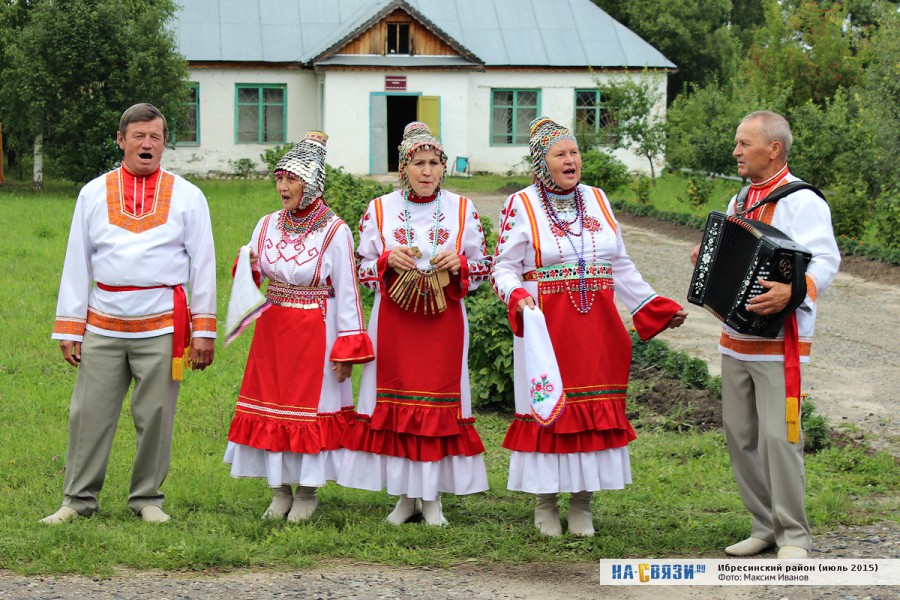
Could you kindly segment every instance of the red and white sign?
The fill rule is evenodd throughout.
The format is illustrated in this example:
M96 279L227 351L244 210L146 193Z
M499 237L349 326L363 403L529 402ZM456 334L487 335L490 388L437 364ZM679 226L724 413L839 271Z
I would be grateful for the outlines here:
M385 76L385 91L406 91L407 85L406 76Z

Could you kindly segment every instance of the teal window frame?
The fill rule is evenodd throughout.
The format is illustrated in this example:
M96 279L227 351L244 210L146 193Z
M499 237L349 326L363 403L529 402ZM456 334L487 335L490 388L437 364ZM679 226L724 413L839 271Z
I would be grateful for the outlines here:
M607 131L612 125L611 117L607 108L608 104L601 90L594 88L575 88L573 97L574 111L572 131L578 134L589 133L581 130L579 122L579 111L585 112L592 111L593 130L588 132L595 136L601 145L614 145L616 140L614 133ZM587 94L594 94L593 106L579 106L579 94Z
M236 83L235 88L235 102L234 135L235 144L249 144L274 145L286 143L287 121L287 87L286 83L268 84L262 84ZM242 140L240 128L240 108L257 106L256 140ZM267 139L266 117L267 113L266 108L280 105L282 115L280 131L280 139ZM257 98L255 102L242 102L240 98L242 90L257 89ZM280 102L266 101L265 90L281 89L282 94Z
M200 146L200 121L199 82L187 82L187 86L192 93L192 98L187 102L189 114L193 111L194 120L193 139L187 139L185 140L179 139L179 133L177 129L173 132L176 146Z
M526 134L516 134L516 126L520 119L524 119L526 124L541 114L541 88L491 88L489 124L489 146L528 146L530 132L526 126ZM495 131L495 114L498 110L503 111L511 111L511 120L512 130L504 133ZM535 105L521 105L519 96L525 93L535 93ZM512 93L512 104L498 104L496 100L497 93ZM499 136L505 136L512 140L500 142L494 139Z

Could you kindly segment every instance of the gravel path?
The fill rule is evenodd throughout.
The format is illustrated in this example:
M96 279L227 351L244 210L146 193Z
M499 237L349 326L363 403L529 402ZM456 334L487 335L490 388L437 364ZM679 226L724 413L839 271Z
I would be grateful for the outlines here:
M377 600L382 599L456 598L498 600L539 598L545 600L615 599L650 600L665 596L668 600L711 599L809 600L823 598L839 600L876 600L900 597L899 589L883 587L655 587L601 588L595 563L500 565L465 564L446 569L403 568L330 562L298 572L239 572L211 575L127 571L107 580L78 577L24 577L0 571L0 599L196 599L241 598L245 599L304 598ZM868 445L898 455L900 440L897 429L899 360L890 345L900 323L900 287L878 283L841 273L821 301L812 365L804 372L804 389L810 393L820 413L828 416L832 424L865 434ZM640 271L659 293L682 300L692 273L688 257L695 242L670 237L632 224L632 220L620 215L627 247ZM892 521L863 527L843 527L814 537L814 558L900 558L900 525ZM683 328L663 334L668 343L707 360L712 373L718 373L718 356L715 349L720 323L699 307L689 306L690 316ZM483 214L496 218L505 196L479 194L473 198ZM725 558L722 553L707 558Z

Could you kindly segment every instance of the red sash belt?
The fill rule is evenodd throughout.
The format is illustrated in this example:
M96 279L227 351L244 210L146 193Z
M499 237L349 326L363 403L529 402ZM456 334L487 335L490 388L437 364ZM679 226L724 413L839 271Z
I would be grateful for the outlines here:
M173 289L173 327L172 376L173 380L182 381L183 377L184 364L190 362L190 346L191 342L190 313L187 302L185 289L181 284L173 286L166 285L144 286L113 286L97 282L97 287L103 291L114 292L122 292L168 288Z

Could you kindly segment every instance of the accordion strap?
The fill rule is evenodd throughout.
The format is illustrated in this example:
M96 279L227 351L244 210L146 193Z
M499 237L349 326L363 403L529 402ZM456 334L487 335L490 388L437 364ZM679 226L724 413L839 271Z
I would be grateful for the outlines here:
M736 199L736 216L741 216L766 204L773 203L797 191L808 189L812 191L825 201L827 201L823 193L817 188L811 184L801 181L794 181L779 187L772 191L766 198L749 209L744 208L749 194L750 186L743 187L738 193Z

